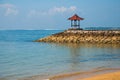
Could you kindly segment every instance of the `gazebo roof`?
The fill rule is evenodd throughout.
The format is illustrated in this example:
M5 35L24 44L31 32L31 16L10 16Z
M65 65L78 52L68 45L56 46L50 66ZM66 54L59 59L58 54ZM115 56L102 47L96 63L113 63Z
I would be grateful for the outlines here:
M69 20L83 20L85 19L80 17L76 14L71 17L67 19Z

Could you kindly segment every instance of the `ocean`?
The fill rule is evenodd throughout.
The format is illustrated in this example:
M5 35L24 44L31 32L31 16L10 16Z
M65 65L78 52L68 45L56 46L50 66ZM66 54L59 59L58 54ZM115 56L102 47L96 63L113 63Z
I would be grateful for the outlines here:
M34 40L57 33L63 31L61 30L0 30L0 80L14 80L23 79L27 77L35 76L39 76L41 79L41 80L49 77L52 76L56 75L69 73L76 72L81 71L79 72L93 70L101 68L103 69L108 68L120 68L120 45L114 44L89 44L85 43L75 44L64 44L52 43L34 42Z

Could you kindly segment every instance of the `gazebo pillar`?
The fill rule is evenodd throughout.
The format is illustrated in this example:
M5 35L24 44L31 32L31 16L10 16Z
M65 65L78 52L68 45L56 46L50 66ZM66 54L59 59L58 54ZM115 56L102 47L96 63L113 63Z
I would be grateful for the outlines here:
M73 20L71 20L71 28L73 24Z
M76 24L76 23L75 19L74 22L74 28Z
M80 29L80 20L78 20L78 26Z
M76 29L77 25L77 20L74 20L74 26Z

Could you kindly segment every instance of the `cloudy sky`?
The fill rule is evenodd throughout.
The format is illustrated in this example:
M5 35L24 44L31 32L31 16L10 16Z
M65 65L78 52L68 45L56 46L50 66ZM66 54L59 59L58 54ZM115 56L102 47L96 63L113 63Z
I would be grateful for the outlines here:
M81 26L82 28L89 27L120 27L120 0L0 0L0 30L5 29L66 29L70 27L70 21L67 20L67 17L68 18L75 14L75 13L84 18L86 19L82 21L81 22Z

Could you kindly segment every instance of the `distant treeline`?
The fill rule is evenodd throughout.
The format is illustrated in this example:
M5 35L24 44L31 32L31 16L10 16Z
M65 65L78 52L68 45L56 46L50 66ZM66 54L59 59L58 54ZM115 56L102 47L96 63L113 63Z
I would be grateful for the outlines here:
M86 27L85 30L120 30L120 27Z

